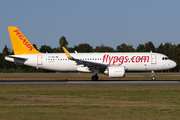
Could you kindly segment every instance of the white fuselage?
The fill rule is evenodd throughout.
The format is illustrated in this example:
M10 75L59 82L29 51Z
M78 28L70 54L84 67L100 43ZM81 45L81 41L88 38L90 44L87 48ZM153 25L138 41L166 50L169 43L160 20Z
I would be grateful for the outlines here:
M125 66L126 71L150 71L165 70L173 68L177 65L176 64L173 60L171 60L165 55L157 53L146 53L148 52L140 53L120 53L116 52L118 53L71 53L71 55L75 58L80 60L87 61L95 63L99 63L104 64L110 66ZM43 54L37 54L17 55L10 55L14 58L6 56L5 59L9 61L26 65L34 67L39 68L50 70L61 71L73 71L88 72L92 72L85 69L82 69L83 65L81 64L77 64L76 61L71 60L66 57L65 53L47 53ZM17 59L14 57L21 58L25 58L26 60Z

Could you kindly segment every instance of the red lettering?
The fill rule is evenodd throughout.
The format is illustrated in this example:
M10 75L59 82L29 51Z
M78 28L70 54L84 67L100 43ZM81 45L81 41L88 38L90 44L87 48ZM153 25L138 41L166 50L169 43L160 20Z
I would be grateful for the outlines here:
M141 63L143 60L143 58L145 63L147 59L147 62L149 62L149 56L142 56Z
M22 34L21 36L20 34L19 37L22 41L23 37Z
M135 63L143 62L149 62L149 56L133 56L131 59L131 61L129 60L128 56L119 56L121 57L115 56L110 56L107 54L106 53L103 57L103 63L106 62L108 62L110 66L111 62L113 65L117 63L118 61L119 63L117 64L122 65L124 63L131 62L132 61L132 64L133 63L137 62ZM28 48L32 47L31 50L33 49L33 48L30 43L28 43L27 41L23 44L25 44L27 48Z
M109 54L108 56L107 54L106 61L107 63L110 58Z
M32 51L34 48L25 38L20 32L21 31L15 30L13 31L17 33L15 34L20 38L18 39L22 40L23 44L27 47L29 51Z
M115 56L113 62L113 66L118 60L118 56Z
M30 45L27 41L23 44L26 45L28 47Z
M107 55L106 59L106 63L108 61L109 57L109 55Z
M134 59L135 56L132 57L132 62L134 63L135 62Z
M120 61L119 65L122 65L124 60L124 56L120 56L122 57L119 57L119 63Z
M114 56L111 57L111 59L109 55L109 66L112 60L113 60Z
M27 48L31 47L30 44L25 45L27 46Z
M103 57L103 63L105 61L106 55L106 53Z
M29 51L32 51L34 49L31 45L29 48Z
M26 39L25 39L22 40L24 44L26 41Z
M125 56L125 60L127 61L124 61L125 63L128 62L128 56Z
M140 56L137 56L136 59L137 64L140 60Z
M17 30L14 30L15 33L16 31L16 35L22 34Z

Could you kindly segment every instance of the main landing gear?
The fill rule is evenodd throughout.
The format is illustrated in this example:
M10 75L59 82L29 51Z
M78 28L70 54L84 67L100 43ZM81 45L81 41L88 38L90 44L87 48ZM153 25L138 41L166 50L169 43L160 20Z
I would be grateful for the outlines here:
M91 81L95 81L98 80L99 77L96 75L98 74L94 75L93 75L91 79L93 80Z
M151 71L152 78L153 82L156 78L155 77L154 71Z
M91 79L93 80L91 81L95 81L98 80L99 77L97 75L99 72L99 70L94 70L94 74Z

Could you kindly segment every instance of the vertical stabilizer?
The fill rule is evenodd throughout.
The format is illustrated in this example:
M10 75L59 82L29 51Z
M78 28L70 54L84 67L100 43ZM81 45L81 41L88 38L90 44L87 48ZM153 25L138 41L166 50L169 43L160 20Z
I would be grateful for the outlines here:
M40 52L36 50L33 46L26 38L17 27L13 26L9 26L8 28L11 41L14 52L15 55L26 54L39 54Z

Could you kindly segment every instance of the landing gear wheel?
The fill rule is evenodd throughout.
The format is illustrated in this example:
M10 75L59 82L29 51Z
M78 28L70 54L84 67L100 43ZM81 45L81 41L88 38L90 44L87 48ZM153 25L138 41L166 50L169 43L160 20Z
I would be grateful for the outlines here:
M92 81L94 81L98 80L99 77L96 75L92 76L91 80L92 78Z
M152 80L154 81L156 79L153 75Z
M153 82L156 78L155 79L155 75L154 71L151 71L152 78Z

